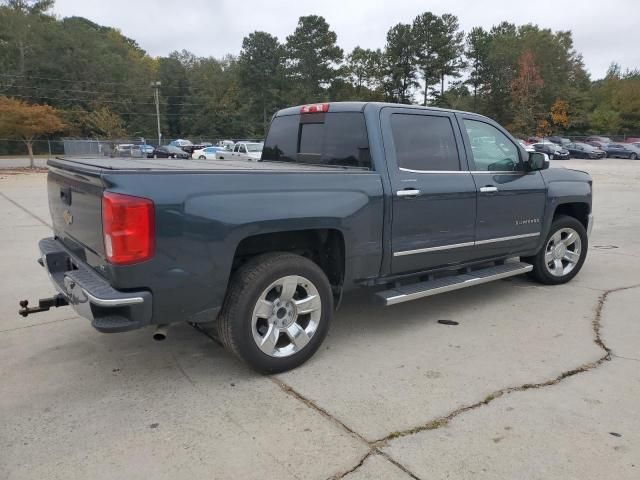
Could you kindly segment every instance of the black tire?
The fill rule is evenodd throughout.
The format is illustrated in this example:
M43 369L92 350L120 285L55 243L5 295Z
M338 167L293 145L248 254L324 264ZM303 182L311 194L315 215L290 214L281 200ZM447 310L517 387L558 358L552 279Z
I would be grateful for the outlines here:
M559 215L553 221L549 232L544 241L543 245L536 255L532 257L522 258L522 260L533 265L533 269L529 274L530 277L543 284L550 285L554 285L567 283L579 273L586 258L588 247L588 238L584 225L574 217ZM545 262L546 247L554 234L560 230L566 228L572 229L577 233L580 238L581 246L580 256L574 268L566 275L556 276L550 273Z
M206 156L202 155L198 157L200 160L206 160Z
M258 372L271 374L287 371L302 365L316 352L326 336L333 316L333 297L330 283L322 269L315 263L301 256L288 253L267 253L255 257L238 269L232 277L222 309L217 319L217 329L219 337L224 346ZM252 326L253 310L262 293L275 281L289 275L303 276L313 284L319 293L321 304L321 311L317 329L304 348L297 352L285 357L273 357L263 352L254 341Z
M632 152L629 158L632 160L637 160L638 156L637 158L637 154L633 153Z
M554 156L553 154L549 154L549 156L548 154L549 160L554 160Z

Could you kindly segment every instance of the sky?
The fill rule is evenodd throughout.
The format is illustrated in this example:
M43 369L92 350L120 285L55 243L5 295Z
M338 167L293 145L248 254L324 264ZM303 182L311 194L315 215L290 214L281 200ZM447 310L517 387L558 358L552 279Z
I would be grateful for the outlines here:
M236 54L240 51L243 37L255 30L267 31L282 41L293 32L300 16L312 14L324 16L337 36L339 45L347 52L357 45L366 48L384 48L387 29L400 22L410 23L416 15L428 11L438 14L451 13L458 16L462 30L468 31L475 26L490 27L504 20L517 24L533 23L554 30L572 30L576 50L583 55L585 65L593 80L602 78L611 62L618 62L624 68L640 68L640 11L637 0L580 1L572 0L428 0L268 0L127 0L56 0L54 13L60 17L81 16L100 24L114 27L135 41L152 56L164 56L173 51L185 49L199 56L221 57L229 53Z

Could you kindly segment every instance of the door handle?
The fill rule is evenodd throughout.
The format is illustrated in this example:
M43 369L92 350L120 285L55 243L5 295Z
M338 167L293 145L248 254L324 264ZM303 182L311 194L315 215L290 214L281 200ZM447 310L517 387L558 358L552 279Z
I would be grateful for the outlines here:
M397 196L400 197L415 197L419 195L420 194L420 190L416 189L403 189L405 190L401 190L397 191Z
M480 192L483 193L494 193L498 191L498 188L494 186L485 186L480 188Z

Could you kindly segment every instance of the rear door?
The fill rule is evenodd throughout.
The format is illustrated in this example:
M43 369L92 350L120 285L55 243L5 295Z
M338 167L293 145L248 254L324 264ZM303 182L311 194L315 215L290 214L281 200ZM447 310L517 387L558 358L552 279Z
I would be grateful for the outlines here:
M477 218L475 232L475 241L478 257L500 256L527 250L535 247L539 239L546 200L546 188L540 171L525 172L523 155L527 154L497 125L481 117L457 114L463 134L470 169L477 188Z
M473 247L476 209L476 188L464 158L461 135L453 114L447 112L391 107L382 109L381 119L387 165L393 190L392 209L392 274L398 274L425 270L467 261L475 255Z

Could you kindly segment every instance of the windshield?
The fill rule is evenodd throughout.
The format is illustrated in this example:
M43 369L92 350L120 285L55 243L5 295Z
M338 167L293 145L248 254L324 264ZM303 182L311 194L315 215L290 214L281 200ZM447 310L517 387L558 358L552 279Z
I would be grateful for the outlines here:
M261 152L263 149L263 144L261 143L248 143L247 145L246 143L246 147L248 151L249 152Z

